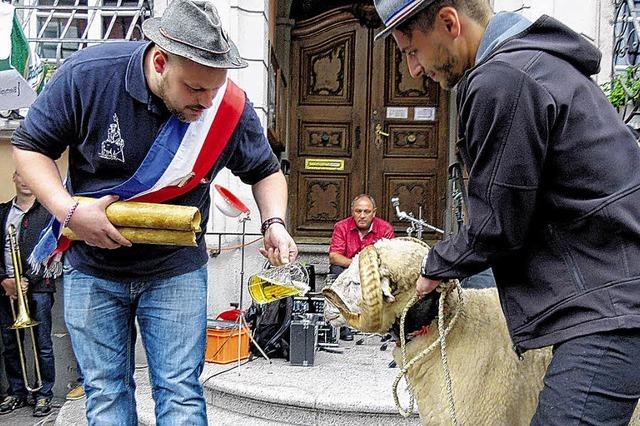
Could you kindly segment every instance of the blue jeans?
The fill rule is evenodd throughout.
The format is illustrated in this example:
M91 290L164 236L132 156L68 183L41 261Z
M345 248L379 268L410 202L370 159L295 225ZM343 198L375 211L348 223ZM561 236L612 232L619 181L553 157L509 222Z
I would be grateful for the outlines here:
M51 337L52 319L51 313L54 301L54 293L28 293L30 318L40 323L33 329L38 355L38 359L42 382L42 388L34 393L34 398L52 398L55 379L55 365L52 341ZM0 310L1 334L4 345L3 353L5 368L9 385L8 394L20 397L26 397L28 393L24 381L19 356L16 330L6 328L14 323L8 297L2 297ZM21 341L24 354L25 344L31 349L31 332L24 328L21 332ZM29 366L33 365L33 357L29 356L26 361ZM35 375L31 374L27 377L32 380ZM17 313L17 303L14 304ZM33 387L34 383L28 384Z
M540 395L538 408L531 425L550 426L593 425L620 426L628 424L640 396L640 330L617 330L578 337L554 346L552 360L547 370L544 380L544 387Z
M496 287L495 279L491 267L475 275L465 278L461 282L461 286L464 288L469 288L480 289Z
M65 319L71 338L73 348L83 376L86 395L86 413L89 425L137 425L134 381L136 328L133 322L137 319L148 362L157 425L207 425L205 402L199 377L203 369L206 335L207 272L206 265L195 271L171 278L129 283L109 281L91 276L65 265L64 275Z

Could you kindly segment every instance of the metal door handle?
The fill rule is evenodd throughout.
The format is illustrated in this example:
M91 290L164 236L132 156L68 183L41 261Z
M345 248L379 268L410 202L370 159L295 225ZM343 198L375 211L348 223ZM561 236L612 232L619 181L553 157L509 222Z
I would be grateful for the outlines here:
M383 143L382 141L382 137L387 137L390 135L387 133L382 131L382 125L378 122L375 127L375 139L374 141L376 149L381 149Z
M356 149L360 147L361 139L361 130L360 126L356 126L355 131L355 147Z
M375 127L375 131L376 137L385 136L383 137L387 137L390 135L387 133L382 131L382 126L379 122Z

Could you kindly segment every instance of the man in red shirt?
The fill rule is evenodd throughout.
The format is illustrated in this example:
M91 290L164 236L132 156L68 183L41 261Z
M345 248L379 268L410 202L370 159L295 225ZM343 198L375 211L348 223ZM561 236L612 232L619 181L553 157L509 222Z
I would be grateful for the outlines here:
M376 205L374 199L366 194L360 194L351 202L351 216L340 221L335 224L329 251L330 269L330 274L339 274L351 264L352 258L364 248L383 238L394 238L394 230L391 224L381 219L376 217Z
M352 258L364 248L383 238L394 238L394 230L391 224L375 216L376 212L375 200L367 194L360 194L351 202L351 216L340 221L335 224L329 251L330 268L328 278L329 280L334 279L351 264ZM340 327L340 340L353 340L353 336L349 327Z

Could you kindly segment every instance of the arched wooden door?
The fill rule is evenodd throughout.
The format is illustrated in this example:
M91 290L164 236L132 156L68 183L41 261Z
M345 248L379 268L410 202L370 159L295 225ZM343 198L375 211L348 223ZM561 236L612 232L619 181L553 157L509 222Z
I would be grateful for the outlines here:
M361 193L371 193L378 205L378 216L393 223L401 234L408 224L397 221L390 198L399 196L402 210L418 213L421 207L424 220L442 227L445 206L448 128L447 95L427 78L411 79L405 61L392 39L374 43L375 30L365 27L345 8L339 8L305 21L297 22L292 32L289 155L291 163L290 196L292 231L297 241L319 243L328 241L335 222L349 215L351 199Z

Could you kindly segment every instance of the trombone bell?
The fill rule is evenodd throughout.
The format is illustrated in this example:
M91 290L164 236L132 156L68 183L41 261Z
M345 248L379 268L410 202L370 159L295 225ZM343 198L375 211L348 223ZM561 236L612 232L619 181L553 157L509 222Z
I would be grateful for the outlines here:
M32 319L29 315L24 308L24 305L18 305L18 313L15 320L14 324L9 328L17 330L20 329L33 327L39 324L39 322Z

